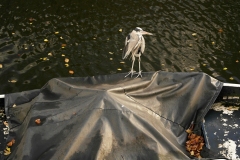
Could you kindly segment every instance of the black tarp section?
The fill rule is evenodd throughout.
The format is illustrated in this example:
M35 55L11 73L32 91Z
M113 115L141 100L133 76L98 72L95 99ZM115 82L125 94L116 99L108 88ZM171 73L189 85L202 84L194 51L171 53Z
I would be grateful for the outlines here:
M173 73L158 71L160 72L143 73L143 78L124 78L125 74L119 74L79 78L79 77L51 79L42 89L6 95L5 104L8 117L9 115L10 132L8 140L14 138L16 142L12 148L12 152L7 159L22 159L27 160L44 159L60 160L89 159L185 159L190 157L185 149L185 145L187 134L185 131L193 120L198 130L200 125L203 118L206 114L222 88L222 83L211 77L203 73ZM40 125L35 124L35 120L40 118L42 122ZM17 107L12 107L15 103Z

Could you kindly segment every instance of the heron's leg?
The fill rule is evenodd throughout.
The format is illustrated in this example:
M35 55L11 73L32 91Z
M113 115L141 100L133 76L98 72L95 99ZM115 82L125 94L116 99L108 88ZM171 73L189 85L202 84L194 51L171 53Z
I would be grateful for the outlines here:
M132 58L133 63L132 61L132 67L130 71L125 77L126 77L131 74L131 78L132 76L136 71L133 71L133 70L135 59L134 55Z
M141 72L142 74L141 66L140 65L141 57L140 59L141 53L139 56L139 70L138 74L136 78L138 78L140 75L142 78Z

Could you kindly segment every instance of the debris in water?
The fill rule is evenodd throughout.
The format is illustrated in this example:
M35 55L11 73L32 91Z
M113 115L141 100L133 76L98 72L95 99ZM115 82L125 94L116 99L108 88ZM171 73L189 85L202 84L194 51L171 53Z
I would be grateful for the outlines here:
M69 59L67 58L65 58L65 62L68 63L69 61Z
M218 111L223 111L223 114L232 115L233 111L230 107L226 107L221 103L214 103L212 107L213 110Z
M230 140L226 141L222 144L222 148L225 150L221 151L220 150L220 154L221 154L227 158L228 159L239 159L239 157L236 153L236 149L237 145L236 145L235 141L228 139ZM220 145L221 147L221 144Z
M74 71L73 70L69 70L69 74L74 74Z

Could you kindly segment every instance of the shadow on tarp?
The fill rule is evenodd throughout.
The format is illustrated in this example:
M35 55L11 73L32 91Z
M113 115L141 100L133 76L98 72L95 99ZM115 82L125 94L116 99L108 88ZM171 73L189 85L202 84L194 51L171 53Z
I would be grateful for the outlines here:
M143 78L124 78L125 73L118 74L88 77L56 78L50 80L42 89L10 94L5 95L5 108L9 123L10 130L8 141L14 138L16 142L11 149L11 154L5 159L55 159L69 159L167 159L186 159L190 156L185 147L187 135L185 131L193 120L195 124L195 130L201 131L201 122L221 90L223 83L203 73L172 73L159 71L157 72L143 73ZM35 119L41 119L41 125L35 123Z

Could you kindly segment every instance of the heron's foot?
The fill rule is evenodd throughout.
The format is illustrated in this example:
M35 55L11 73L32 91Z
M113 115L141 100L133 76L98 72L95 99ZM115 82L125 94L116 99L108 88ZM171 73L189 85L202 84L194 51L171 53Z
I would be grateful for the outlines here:
M142 73L141 75L142 71L141 69L138 73L137 77L135 78L138 78L140 76L142 79Z
M131 70L125 77L125 78L130 75L131 75L131 78L133 74L136 74L136 71Z

